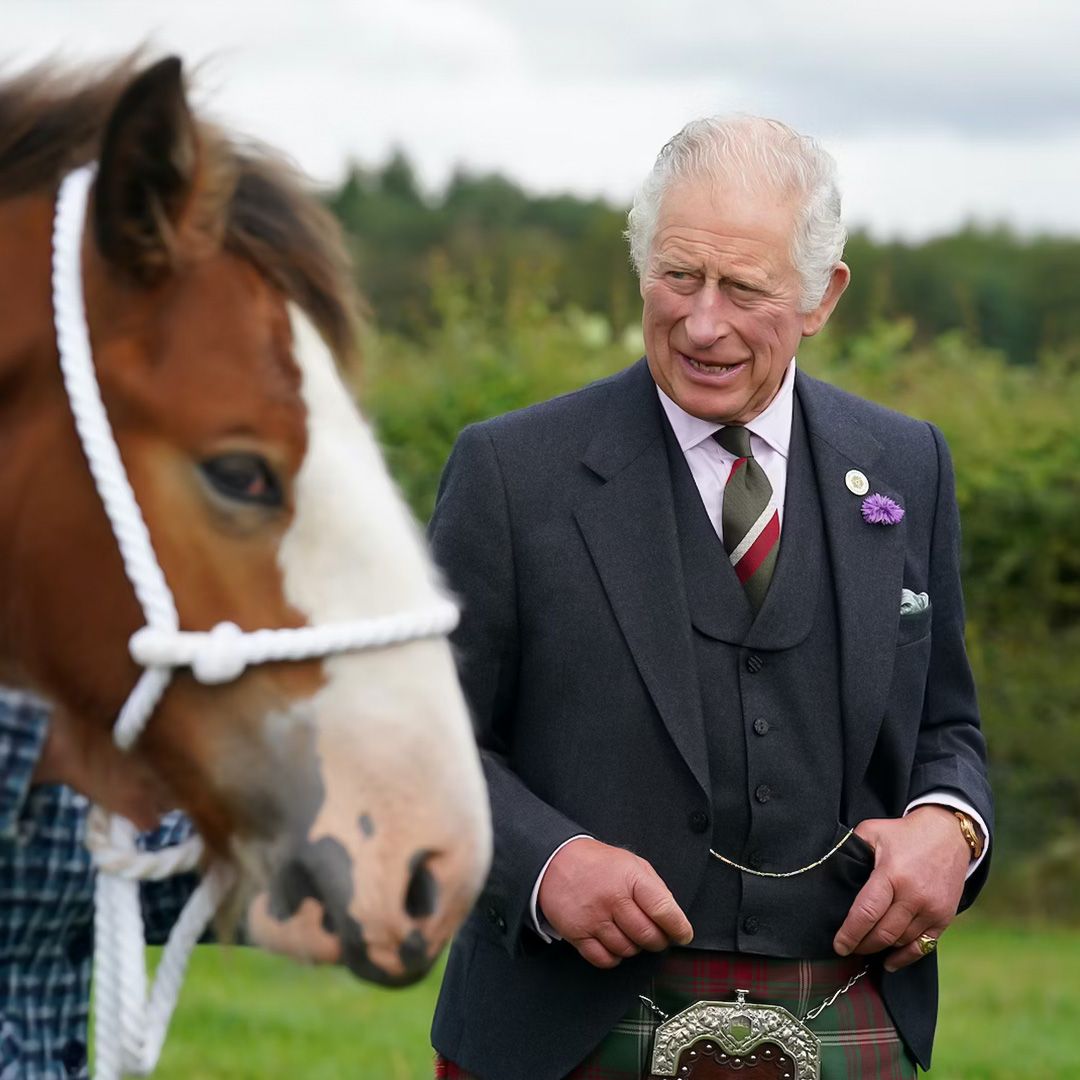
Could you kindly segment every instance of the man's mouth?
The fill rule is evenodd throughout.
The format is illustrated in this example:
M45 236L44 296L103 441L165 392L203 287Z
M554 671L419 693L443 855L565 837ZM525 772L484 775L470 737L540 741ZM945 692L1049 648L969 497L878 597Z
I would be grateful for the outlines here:
M716 379L731 378L745 366L745 360L733 363L709 362L698 359L679 352L677 354L687 366L697 373Z

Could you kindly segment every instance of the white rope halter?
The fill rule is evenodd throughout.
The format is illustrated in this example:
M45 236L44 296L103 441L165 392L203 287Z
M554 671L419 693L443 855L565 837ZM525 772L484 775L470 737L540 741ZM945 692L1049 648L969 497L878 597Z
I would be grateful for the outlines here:
M144 670L120 712L112 737L121 750L130 748L147 724L177 667L190 667L195 678L205 684L229 682L239 677L248 666L272 660L299 660L447 635L457 625L459 610L449 600L439 600L426 610L300 628L245 630L225 621L207 632L181 631L176 606L122 462L96 380L84 307L81 267L82 240L88 196L96 168L90 164L68 174L60 185L54 221L52 283L55 327L63 377L79 437L146 623L129 641L130 654ZM191 897L170 936L148 1000L138 882L195 869L203 857L200 840L155 854L137 853L134 825L94 808L88 821L87 842L97 867L95 929L96 1080L117 1080L125 1073L148 1076L156 1065L190 952L233 882L231 869L213 864Z

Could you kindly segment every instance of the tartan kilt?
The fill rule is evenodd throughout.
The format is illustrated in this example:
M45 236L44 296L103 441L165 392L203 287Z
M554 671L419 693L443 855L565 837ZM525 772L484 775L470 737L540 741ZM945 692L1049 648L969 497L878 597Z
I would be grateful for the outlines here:
M733 1000L736 988L749 990L748 1001L780 1005L799 1018L825 1000L865 966L865 957L802 961L697 950L670 950L654 976L647 996L670 1017L698 1000ZM874 970L807 1024L821 1041L821 1080L914 1080L917 1068L899 1038L881 996ZM653 1034L660 1020L644 1003L637 1004L565 1080L647 1080ZM477 1080L474 1076L437 1055L435 1066L436 1080Z

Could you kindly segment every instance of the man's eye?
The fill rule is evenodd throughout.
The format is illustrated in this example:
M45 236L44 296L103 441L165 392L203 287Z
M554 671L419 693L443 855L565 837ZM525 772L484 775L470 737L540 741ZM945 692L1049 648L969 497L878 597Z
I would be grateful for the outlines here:
M265 507L280 507L283 501L281 485L269 464L260 455L245 453L230 453L205 460L200 466L202 473L218 494L233 501Z
M672 280L680 281L689 280L692 276L689 271L677 270L669 270L667 273L667 277Z

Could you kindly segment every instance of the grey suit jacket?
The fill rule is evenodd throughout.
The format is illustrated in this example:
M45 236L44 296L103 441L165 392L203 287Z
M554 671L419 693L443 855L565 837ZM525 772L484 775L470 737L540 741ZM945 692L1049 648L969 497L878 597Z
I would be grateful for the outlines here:
M710 856L691 820L709 807L709 769L660 408L647 366L643 360L615 376L561 398L463 430L446 468L430 530L435 556L465 608L455 639L461 677L475 717L495 820L495 862L480 902L453 946L433 1028L433 1043L442 1054L486 1080L555 1080L570 1071L613 1026L647 982L656 957L645 953L608 972L591 968L565 943L545 945L529 927L529 897L541 867L560 842L582 831L635 851L651 863L686 909L700 885ZM796 384L818 480L839 616L844 807L850 821L902 810L909 800L934 790L954 790L991 822L992 806L972 681L963 643L963 607L958 565L958 522L950 457L937 429L843 393L799 372ZM898 1027L918 1060L928 1066L936 1011L936 969L932 958L884 979L883 991ZM853 467L907 509L903 522L893 527L868 527L843 479ZM899 618L901 588L928 592L932 607L915 617ZM969 904L985 878L987 863L969 880L964 901Z

